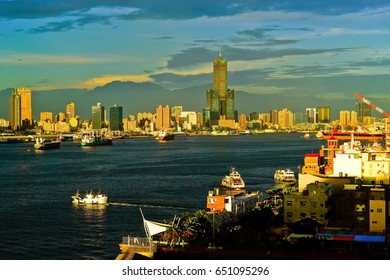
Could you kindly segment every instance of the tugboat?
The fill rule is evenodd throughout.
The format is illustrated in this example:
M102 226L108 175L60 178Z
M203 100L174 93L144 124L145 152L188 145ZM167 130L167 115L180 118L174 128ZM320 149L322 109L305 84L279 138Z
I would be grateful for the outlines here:
M231 189L237 189L241 190L245 189L245 184L243 179L242 179L240 174L232 167L230 170L230 173L223 178L221 183L221 187Z
M160 131L156 139L161 142L170 141L174 140L175 134L172 133L167 131Z
M72 200L73 203L80 204L107 204L108 198L109 197L105 194L100 194L99 192L96 194L94 194L91 190L88 194L87 192L84 197L80 195L78 191L77 191L75 195L71 196Z

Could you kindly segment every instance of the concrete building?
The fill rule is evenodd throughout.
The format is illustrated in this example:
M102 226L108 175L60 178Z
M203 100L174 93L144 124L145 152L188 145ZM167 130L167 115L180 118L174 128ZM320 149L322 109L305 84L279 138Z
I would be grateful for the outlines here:
M159 105L156 109L156 129L159 130L166 130L171 128L171 115L170 108L167 104L163 109L162 105Z
M333 196L333 188L331 184L319 182L315 182L307 185L305 189L301 192L294 192L284 195L284 223L293 223L299 220L304 218L309 217L318 221L324 224L328 221L330 217L330 213L332 209L332 205L331 201Z
M11 95L10 102L10 122L11 128L15 130L23 127L28 128L32 125L32 106L31 93L31 89L27 88L14 88Z
M105 110L104 106L101 105L101 103L97 103L97 105L93 106L92 107L92 129L100 129L102 128L105 121Z
M209 191L207 199L207 208L213 213L217 212L221 212L225 210L234 214L235 216L239 216L248 213L257 207L261 200L262 196L261 192L254 192L232 191L224 191L218 188L217 188L212 191Z
M110 107L110 129L113 131L123 131L123 121L122 123L123 117L123 108L122 106L114 105L114 107Z

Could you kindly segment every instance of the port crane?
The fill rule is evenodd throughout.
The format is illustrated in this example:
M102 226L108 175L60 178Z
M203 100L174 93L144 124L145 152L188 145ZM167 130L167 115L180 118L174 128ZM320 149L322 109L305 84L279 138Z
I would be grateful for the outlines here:
M389 118L390 116L390 114L385 111L377 106L373 103L368 100L363 96L357 93L355 95L358 99L362 100L362 101L370 106L385 116Z
M363 96L357 93L355 93L355 96L359 99L373 108L382 114L387 117L386 122L385 134L386 134L386 150L389 154L390 152L390 114L378 107L373 103L368 100Z

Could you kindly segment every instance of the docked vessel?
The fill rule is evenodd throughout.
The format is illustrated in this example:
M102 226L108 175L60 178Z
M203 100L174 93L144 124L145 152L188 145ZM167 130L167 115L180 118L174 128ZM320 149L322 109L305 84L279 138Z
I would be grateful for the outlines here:
M217 131L215 130L211 132L211 135L214 136L228 136L229 134L229 132L227 131Z
M229 175L227 175L222 179L221 186L222 187L230 189L245 189L245 185L244 181L239 173L232 167L230 170L230 171Z
M59 140L46 139L42 137L37 137L34 144L34 148L37 150L44 150L55 149L59 149L60 147L61 141Z
M71 196L72 200L73 203L80 204L107 204L108 198L109 197L105 194L100 194L99 192L95 194L91 191L91 192L85 194L84 196L80 195L78 191L77 191L75 195Z
M274 174L274 181L277 183L291 183L296 182L296 180L295 175L293 171L289 169L283 169L281 170L276 170Z
M370 141L380 141L384 139L385 137L385 133L379 132L374 132L374 133L362 131L361 132L357 131L322 131L322 138L320 139L326 140L331 139L329 138L334 137L338 140L348 140L348 141L352 139L352 136L355 140Z
M160 131L156 139L161 142L167 141L171 141L174 140L175 134L172 133L167 131Z
M81 139L81 146L95 146L108 145L112 145L112 138L107 137L104 133L102 133L99 131L91 131L87 133L84 133Z

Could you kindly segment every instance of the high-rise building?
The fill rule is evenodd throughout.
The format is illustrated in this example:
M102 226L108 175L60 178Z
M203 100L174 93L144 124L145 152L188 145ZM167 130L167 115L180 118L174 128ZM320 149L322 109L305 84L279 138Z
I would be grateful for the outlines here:
M306 108L306 116L307 114L308 123L317 123L317 112L316 108Z
M330 123L330 107L328 106L324 106L326 107L318 107L317 110L317 122L320 123Z
M51 112L41 112L40 115L40 122L42 122L42 123L46 121L49 121L51 123L53 120L53 113Z
M239 126L241 130L246 130L247 128L247 116L244 114L240 114L239 119Z
M176 124L179 123L179 117L181 113L183 110L183 106L173 106L172 109L172 116L173 120Z
M113 131L122 131L123 129L123 125L122 121L123 117L123 109L121 106L115 105L113 106L115 107L110 107L110 129Z
M67 103L66 110L66 120L68 123L70 119L75 117L75 106L73 102L68 104Z
M158 105L160 106L156 108L156 129L159 130L169 129L171 126L171 115L170 108L167 104L163 109L162 105Z
M101 103L97 103L97 105L93 106L92 107L92 129L101 129L103 124L105 120L104 118L105 114L105 110L104 106L101 105Z
M32 125L32 110L31 93L31 89L27 88L14 88L11 95L10 104L10 124L13 129L17 129L27 125L26 129Z
M345 126L350 125L351 121L351 112L347 110L344 110L340 111L340 125L344 127L347 127Z
M235 120L234 109L234 89L228 89L227 66L227 60L222 57L220 52L218 59L214 60L213 67L213 73L214 89L207 89L206 94L206 111L209 110L209 121L210 125L217 125L220 119L227 120Z
M366 117L371 117L371 109L370 105L369 105L365 103L356 103L357 107L358 121L363 122L363 119Z
M11 98L10 101L10 125L13 130L18 130L20 127L21 129L21 105L20 98L21 98L17 91L14 89L12 92Z
M273 126L276 125L280 124L279 123L279 117L278 110L272 110L270 113L270 121Z

